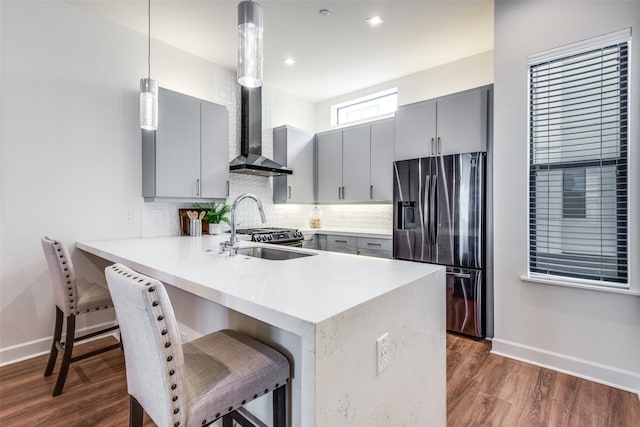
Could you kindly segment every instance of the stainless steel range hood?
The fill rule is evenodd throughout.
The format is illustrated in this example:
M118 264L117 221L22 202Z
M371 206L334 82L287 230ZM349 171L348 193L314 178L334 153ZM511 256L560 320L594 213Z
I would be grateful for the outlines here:
M292 174L292 170L272 160L262 156L262 123L261 116L262 112L261 93L261 87L253 88L241 87L241 120L240 155L230 162L230 171L234 173L241 173L250 175L265 176L278 176Z

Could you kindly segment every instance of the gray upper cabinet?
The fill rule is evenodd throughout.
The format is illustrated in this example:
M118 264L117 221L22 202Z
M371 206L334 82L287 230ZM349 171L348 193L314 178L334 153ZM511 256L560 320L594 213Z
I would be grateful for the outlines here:
M155 197L184 197L195 196L198 191L200 171L200 103L197 99L185 96L168 90L160 89L159 94L159 106L158 129L155 133L156 157L156 180Z
M393 169L394 147L395 120L392 118L376 122L371 124L371 145L370 190L370 199L374 201L393 201Z
M399 107L396 111L395 120L395 160L402 160L415 158L426 157L433 155L431 140L436 134L436 102L430 101L417 103Z
M201 197L206 198L226 198L229 194L229 140L228 136L229 122L229 115L226 107L216 104L204 101L200 103L201 113L201 178L202 182L201 191Z
M401 160L477 151L487 151L488 101L491 87L487 86L451 95L434 100L426 101L399 107L396 113L396 137L395 160Z
M162 88L159 88L159 106L158 129L154 131L142 131L142 159L143 163L142 190L144 199L165 198L205 199L226 198L228 191L228 113L225 107Z
M316 135L317 149L317 196L316 200L319 202L332 202L340 199L342 183L342 131L339 130Z
M343 144L342 149L343 153L342 166L342 189L341 200L346 201L365 201L370 199L370 161L371 151L370 147L371 129L370 124L343 129Z
M274 203L305 203L314 202L314 189L313 185L314 169L314 134L291 126L282 126L273 129L274 160L279 163L285 165L293 171L292 175L277 176L273 178L273 195Z
M444 155L468 152L487 151L487 125L488 89L482 90L474 90L457 95L450 96L438 101L437 106L437 136L439 140L438 155Z
M350 202L385 201L392 201L392 178L394 139L394 119L386 119L379 121L345 128L318 134L316 138L317 148L317 202Z

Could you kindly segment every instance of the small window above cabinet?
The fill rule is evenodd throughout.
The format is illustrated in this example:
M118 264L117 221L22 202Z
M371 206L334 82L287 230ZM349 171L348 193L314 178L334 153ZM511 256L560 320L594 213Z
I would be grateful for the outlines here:
M154 131L142 131L142 194L146 201L176 199L183 201L193 201L224 198L228 197L229 154L229 117L227 109L223 106L165 89L159 88L159 110L158 129Z
M313 186L314 172L314 135L304 130L285 125L273 129L273 157L276 162L286 166L294 172L290 175L273 176L273 203L314 203L314 190Z

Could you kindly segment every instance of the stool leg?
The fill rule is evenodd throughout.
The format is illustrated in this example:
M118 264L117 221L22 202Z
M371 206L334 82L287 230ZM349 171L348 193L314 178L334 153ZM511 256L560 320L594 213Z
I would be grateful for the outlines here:
M61 337L63 322L63 312L56 305L56 315L55 322L54 331L50 353L47 364L45 369L44 376L49 376L52 374L55 364L58 352L57 345L55 344L59 343Z
M139 403L134 397L130 395L130 403L129 426L132 427L142 427L143 421L144 412L142 407Z
M227 414L222 417L222 427L232 427L233 423L233 420L231 416Z
M53 395L54 396L61 394L65 383L69 367L71 360L74 343L75 333L75 315L66 316L66 333L63 357L62 358L61 365L57 380L54 388Z
M273 396L273 423L274 427L286 427L286 385L283 385L276 389L272 392Z

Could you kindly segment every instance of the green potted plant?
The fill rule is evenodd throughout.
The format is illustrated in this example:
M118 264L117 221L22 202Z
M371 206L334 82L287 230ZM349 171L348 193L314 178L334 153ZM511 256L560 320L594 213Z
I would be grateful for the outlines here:
M222 229L221 222L224 222L231 226L230 221L227 215L231 210L231 207L226 203L220 203L212 202L205 206L195 205L195 208L207 210L203 219L209 223L209 234L222 234Z

